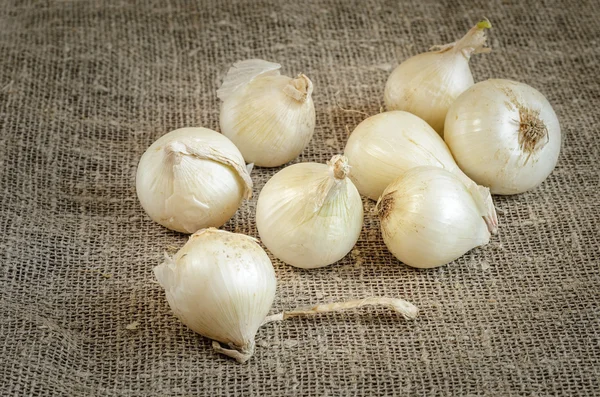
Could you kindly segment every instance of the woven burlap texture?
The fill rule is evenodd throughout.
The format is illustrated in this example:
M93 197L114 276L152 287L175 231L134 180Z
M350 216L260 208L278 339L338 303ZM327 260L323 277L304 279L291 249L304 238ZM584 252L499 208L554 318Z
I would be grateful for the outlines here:
M141 1L0 1L0 395L62 396L273 395L285 396L460 395L598 395L600 371L599 183L600 13L594 1L548 1L536 6L515 0L484 2L416 0L396 1L227 2ZM496 197L501 229L490 243L439 269L416 270L399 263L385 248L371 202L365 200L365 225L354 251L331 267L308 271L292 268L272 257L279 283L273 313L300 306L376 295L404 297L421 307L420 317L412 323L382 308L272 323L258 330L256 355L244 366L212 351L210 341L190 331L175 319L152 272L166 251L172 252L188 238L153 223L141 209L135 193L135 171L141 154L158 136L182 126L202 126L218 130L220 104L215 92L228 67L238 59L261 58L282 63L285 75L304 73L313 80L317 122L314 138L296 162L323 162L343 150L348 134L366 117L381 111L385 81L395 64L434 45L454 41L484 15L495 25L490 34L491 54L474 56L471 62L475 79L506 78L528 83L545 94L562 122L563 148L556 169L540 188L514 197ZM259 191L278 169L254 169L254 195L223 228L257 237L254 215Z

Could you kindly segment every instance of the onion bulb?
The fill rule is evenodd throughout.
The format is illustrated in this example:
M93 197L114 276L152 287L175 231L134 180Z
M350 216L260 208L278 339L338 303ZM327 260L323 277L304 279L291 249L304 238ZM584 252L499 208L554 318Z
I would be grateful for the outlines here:
M275 167L291 161L299 155L309 142L314 132L315 124L315 111L312 99L313 84L303 73L294 78L279 75L280 64L254 59L236 63L228 72L218 93L218 97L223 101L220 116L221 131L237 146L247 161L258 166Z
M343 302L316 305L311 307L282 312L268 316L275 296L276 280L274 270L268 256L252 237L210 228L195 232L187 242L172 258L165 254L165 262L154 269L155 276L165 290L168 303L176 317L184 324L194 331L213 340L213 349L217 352L231 357L242 363L251 358L255 348L255 338L258 328L264 324L296 317L343 310L369 305L378 305L390 308L408 319L417 317L418 309L412 304L399 298L371 297Z
M497 216L488 188L478 186L461 171L455 162L450 151L440 136L425 122L415 115L402 111L389 111L372 116L361 122L351 134L345 148L345 152L352 170L350 177L360 193L374 200L378 199L388 185L403 173L412 168L420 166L434 166L442 168L455 174L471 191L478 204L486 213L486 221L489 225L491 233L495 233L497 224Z
M177 253L173 258L166 256L166 262L153 269L156 277L165 290L169 304L174 313L183 323L194 331L211 339L228 345L242 356L250 357L254 350L254 339L258 329L270 310L275 296L276 286L276 277L269 257L253 238L245 235L232 233L211 228L198 231L191 236L189 240Z
M557 117L547 99L538 91L526 84L502 79L493 79L476 84L458 98L448 112L444 138L459 165L467 175L479 184L489 187L493 194L517 194L533 189L542 183L549 175L557 164L561 143L561 131Z
M476 25L462 38L456 42L441 46L434 46L435 50L414 56L403 62L392 72L385 86L384 99L387 110L404 110L419 116L433 127L443 137L445 116L450 106L459 95L475 83L469 65L471 55L491 51L484 47L486 39L485 30L491 28L489 20L483 20Z
M256 217L257 228L262 242L276 257L291 265L302 268L314 268L326 266L340 260L352 249L359 237L363 221L363 209L360 195L355 186L347 177L350 170L345 157L337 155L332 158L327 165L315 163L300 163L285 168L273 176L262 189L258 199Z
M387 187L376 206L380 220L382 233L385 244L395 257L409 266L420 268L429 268L441 266L456 259L475 247L487 244L490 238L490 233L483 218L486 214L481 211L471 192L456 175L441 168L425 166L411 169L398 178Z
M202 228L222 225L230 219L240 206L243 199L251 196L252 182L241 153L229 139L214 131L204 128L181 128L164 135L152 144L141 157L136 174L136 188L138 197L143 208L154 221L170 229L185 233L192 233Z

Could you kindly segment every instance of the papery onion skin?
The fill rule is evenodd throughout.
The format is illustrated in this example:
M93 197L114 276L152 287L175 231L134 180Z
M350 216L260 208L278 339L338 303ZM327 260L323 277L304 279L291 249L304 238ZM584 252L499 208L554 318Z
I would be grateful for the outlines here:
M258 199L256 217L257 228L262 242L276 257L291 265L302 268L316 268L326 266L336 262L345 256L355 245L362 229L363 217L362 201L356 187L346 176L348 167L336 177L334 160L343 156L335 156L330 165L314 163L300 163L285 168L273 176L263 188Z
M548 101L540 92L525 84L513 81L500 79L492 79L476 84L457 99L448 112L444 138L461 169L472 179L479 184L489 187L492 193L505 195L522 193L537 187L551 174L558 160L561 143L561 132L558 118Z
M241 353L237 361L245 361L252 355L254 348L254 340L256 333L272 306L276 289L276 279L274 269L268 256L255 239L245 235L210 228L195 232L176 255L154 269L158 281L165 290L170 307L183 324L201 335L228 345Z
M428 166L413 168L398 178L385 189L377 205L377 209L381 224L381 230L385 244L395 257L409 266L420 268L430 268L442 266L458 258L475 247L487 244L490 238L488 228L479 211L471 193L457 176L441 168Z
M489 48L484 48L486 37L484 31L492 26L489 21L485 20L477 24L461 39L455 43L439 46L437 50L416 55L403 62L392 72L385 86L384 99L387 110L402 110L415 114L424 120L439 134L443 137L445 117L449 108L457 97L475 83L469 65L469 61L472 54L480 52L489 52Z
M136 174L136 191L142 207L154 221L170 229L184 233L192 233L202 228L221 226L231 218L240 206L244 197L248 198L251 194L252 182L245 168L244 160L240 152L231 141L221 134L205 128L181 128L164 135L152 144L141 157Z

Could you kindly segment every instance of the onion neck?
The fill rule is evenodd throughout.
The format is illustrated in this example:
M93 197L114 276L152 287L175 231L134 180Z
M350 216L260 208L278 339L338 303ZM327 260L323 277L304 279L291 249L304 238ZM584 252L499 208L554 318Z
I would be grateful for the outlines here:
M179 141L174 141L166 145L164 149L166 154L167 160L172 162L173 166L179 164L183 156L190 156L197 159L213 161L222 164L231 168L235 171L242 181L244 186L244 197L247 199L251 198L253 184L247 167L245 163L237 160L221 150L218 146L212 146L208 144L190 146L183 142Z
M218 353L223 354L229 357L233 358L239 363L244 363L250 359L253 356L255 348L255 344L253 340L245 346L239 347L229 342L229 348L222 347L220 343L216 341L213 341L212 344L213 349Z
M313 89L313 85L311 81L307 76L303 74L299 74L297 78L293 79L284 87L283 91L286 95L300 103L304 103L311 97Z
M335 178L339 180L345 179L348 175L350 171L350 166L348 163L348 158L342 155L334 155L327 163L331 169Z
M431 50L437 50L438 53L442 53L451 51L455 53L461 53L468 61L473 54L492 52L491 49L485 46L487 37L486 36L486 29L490 29L492 26L489 20L485 19L479 22L466 33L461 39L456 42L440 46L438 45L432 47Z
M496 211L489 188L478 185L465 174L457 167L453 172L463 183L473 198L482 217L485 222L489 232L494 235L497 234L498 220Z
M188 154L186 147L186 145L178 141L173 141L164 147L165 155L166 153L166 158L171 164L176 165L180 163L182 156Z
M345 186L344 182L349 173L350 169L347 158L342 155L335 155L327 162L330 174L326 175L319 184L316 190L314 198L314 211L319 211L325 203L337 194L342 186Z

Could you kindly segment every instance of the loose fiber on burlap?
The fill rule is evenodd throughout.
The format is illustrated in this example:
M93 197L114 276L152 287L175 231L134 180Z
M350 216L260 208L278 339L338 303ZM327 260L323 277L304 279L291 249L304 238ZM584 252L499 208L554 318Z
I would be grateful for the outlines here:
M600 13L597 1L546 1L529 6L520 1L357 1L226 2L220 1L0 1L0 395L62 396L271 395L287 396L464 395L599 395L600 361L600 223L599 194ZM454 41L484 15L495 25L490 34L491 54L472 57L472 65L477 81L493 77L523 81L546 94L562 124L563 145L558 167L540 188L514 197L495 197L500 219L499 233L490 243L439 269L415 270L400 263L384 248L372 202L365 200L365 224L356 248L336 265L306 272L273 260L279 283L273 312L310 304L377 295L404 297L422 308L419 319L410 322L382 308L285 321L258 330L256 355L244 366L211 351L210 341L191 332L174 318L152 272L166 250L172 252L188 239L153 223L142 211L135 194L135 170L141 154L159 136L181 126L202 126L218 130L219 106L215 89L233 61L257 57L281 63L288 76L303 72L313 80L317 120L315 137L297 161L324 161L343 150L348 135L363 118L381 111L384 83L395 64L432 46ZM225 229L257 236L254 219L256 199L265 182L279 169L254 169L254 199L245 203Z

